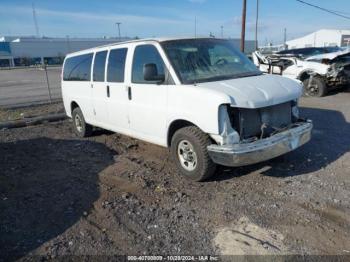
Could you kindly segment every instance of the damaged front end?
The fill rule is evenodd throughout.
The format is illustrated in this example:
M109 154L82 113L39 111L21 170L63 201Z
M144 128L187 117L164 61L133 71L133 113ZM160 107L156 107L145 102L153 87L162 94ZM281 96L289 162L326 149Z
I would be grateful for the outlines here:
M336 52L338 53L321 55L309 58L308 61L317 62L321 63L328 66L327 73L324 75L326 84L330 87L334 87L335 88L341 86L350 85L350 52Z
M350 60L346 63L338 62L336 63L332 63L330 66L326 75L326 81L327 85L331 87L335 87L349 85L350 83Z
M219 111L220 121L219 120L221 141L217 144L210 145L208 148L209 154L214 162L227 166L241 166L248 165L264 161L282 155L295 149L308 142L311 138L312 122L307 120L300 119L296 100L285 103L256 109L237 108L226 105L221 106ZM214 138L218 143L218 138Z

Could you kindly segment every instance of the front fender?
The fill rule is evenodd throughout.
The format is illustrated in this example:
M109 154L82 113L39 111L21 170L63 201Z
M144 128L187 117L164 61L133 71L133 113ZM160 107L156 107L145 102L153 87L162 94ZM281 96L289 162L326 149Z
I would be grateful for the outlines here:
M218 123L219 113L219 108L221 104L228 104L232 102L229 96L220 92L206 89L196 86L181 85L169 89L168 98L167 128L174 120L184 120L192 123L201 129L203 132L211 134L219 134L219 127Z
M315 74L323 76L327 74L328 67L329 66L318 63L313 63L317 65L315 65L309 66L302 69L302 71L300 71L297 77L297 79L301 79L303 75L307 74L312 75L310 74Z

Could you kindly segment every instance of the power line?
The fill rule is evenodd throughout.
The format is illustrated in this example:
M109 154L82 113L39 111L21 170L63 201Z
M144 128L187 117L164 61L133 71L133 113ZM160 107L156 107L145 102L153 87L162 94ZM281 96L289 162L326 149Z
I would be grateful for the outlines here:
M339 11L330 9L328 10L335 12L339 14L350 15L350 13L348 12Z
M321 10L332 14L346 19L350 20L350 17L348 16L343 15L331 10L315 5L301 0L296 0L296 1L304 4Z

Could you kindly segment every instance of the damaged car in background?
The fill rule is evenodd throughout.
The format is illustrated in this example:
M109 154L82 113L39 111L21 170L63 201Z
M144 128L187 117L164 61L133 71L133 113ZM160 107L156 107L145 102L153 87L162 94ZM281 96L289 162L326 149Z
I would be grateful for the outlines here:
M297 79L303 82L304 90L304 95L320 97L325 96L329 90L346 87L350 84L350 50L343 50L339 48L335 49L324 49L323 53L321 48L314 48L315 52L308 51L306 56L304 52L297 50L287 50L271 55L264 55L257 51L252 54L253 60L256 66L263 72L271 74L277 74L294 79ZM327 52L327 50L337 50L336 52Z

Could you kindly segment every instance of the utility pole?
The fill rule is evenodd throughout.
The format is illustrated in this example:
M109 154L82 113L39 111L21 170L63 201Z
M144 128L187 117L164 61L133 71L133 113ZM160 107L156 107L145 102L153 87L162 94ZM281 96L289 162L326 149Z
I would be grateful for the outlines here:
M287 30L288 29L284 28L284 48L285 50L287 46L286 41L287 43Z
M36 32L36 36L39 37L40 37L38 24L36 14L34 2L32 2L32 10L34 23Z
M256 0L256 18L255 33L255 49L258 50L258 27L259 11L259 0Z
M117 25L118 29L118 33L119 41L121 41L120 27L121 23L122 22L116 22L115 24Z
M67 50L67 53L70 53L71 51L70 42L69 35L66 35Z
M244 52L245 48L245 35L246 19L246 0L243 0L242 17L242 22L241 39L241 43L240 48L241 46L241 51Z
M197 36L197 20L195 15L194 26L194 35L196 39Z
M224 38L223 33L223 28L225 27L221 26L221 38Z

